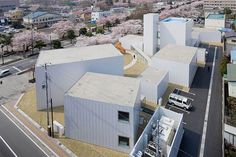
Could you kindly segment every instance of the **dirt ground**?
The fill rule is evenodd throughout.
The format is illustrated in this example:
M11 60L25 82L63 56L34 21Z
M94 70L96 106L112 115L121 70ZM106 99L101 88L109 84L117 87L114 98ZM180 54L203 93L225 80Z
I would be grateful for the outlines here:
M70 139L63 136L64 137L58 137L56 133L56 138L60 140L60 142L64 145L79 157L128 157L128 154L123 153L102 147L94 145L79 141ZM18 105L18 107L30 117L44 128L46 129L46 121L47 123L46 117L47 113L44 109L44 111L37 111L36 108L36 98L35 87L25 93ZM54 114L53 115L55 120L64 125L64 107L57 107L52 110L54 110Z

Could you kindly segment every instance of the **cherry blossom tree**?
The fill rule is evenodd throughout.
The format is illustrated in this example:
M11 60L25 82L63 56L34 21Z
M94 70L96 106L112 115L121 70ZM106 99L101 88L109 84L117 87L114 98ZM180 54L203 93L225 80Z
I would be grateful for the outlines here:
M60 38L64 38L68 30L73 30L75 29L74 24L70 21L66 20L68 21L60 21L54 24L53 24L51 28L53 29L53 33L57 34Z
M49 44L49 38L45 33L39 32L35 32L34 30L33 35L32 35L32 32L28 30L25 31L20 33L15 34L12 40L13 50L16 51L22 51L26 50L26 51L30 49L31 47L32 49L32 36L34 36L33 37L34 45L36 41L41 41L47 44L48 42Z
M113 33L118 34L124 35L127 34L141 34L143 31L142 21L140 20L129 20L120 24L117 27L113 27L112 30Z
M129 14L125 13L121 13L119 14L114 14L104 18L102 18L96 21L98 22L95 22L99 25L105 25L108 21L112 23L113 25L115 23L116 19L117 19L122 22L125 21Z

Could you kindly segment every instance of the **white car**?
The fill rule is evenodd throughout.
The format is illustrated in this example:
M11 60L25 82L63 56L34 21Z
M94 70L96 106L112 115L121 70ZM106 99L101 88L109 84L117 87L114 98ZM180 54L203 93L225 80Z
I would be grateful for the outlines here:
M182 108L186 110L188 110L192 108L191 101L187 98L183 96L173 93L172 92L169 96L168 104L169 102L169 104L177 106Z
M0 78L7 77L5 76L11 75L11 73L9 69L1 70L0 68Z

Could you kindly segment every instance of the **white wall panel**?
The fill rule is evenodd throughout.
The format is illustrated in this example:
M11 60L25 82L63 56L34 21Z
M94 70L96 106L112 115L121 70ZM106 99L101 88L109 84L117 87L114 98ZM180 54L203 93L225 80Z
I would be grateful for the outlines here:
M137 132L137 124L133 124L138 122L138 113L140 109L140 101L137 101L137 104L135 105L136 109L132 107L127 106L123 106L90 100L72 97L68 95L65 95L65 107L64 105L65 113L65 135L70 138L83 141L89 143L102 146L120 151L129 153L134 145L135 135L133 134ZM118 135L128 137L130 138L130 147L126 148L118 146ZM130 121L127 123L118 121L118 111L126 111L130 113Z
M109 74L118 75L123 75L123 66L124 62L123 60L123 56L116 56L118 57L114 57L92 60L78 62L54 65L49 65L48 68L48 73L50 80L49 82L53 101L53 106L63 106L64 102L63 101L65 92L72 87L72 85L76 83L86 72L93 72ZM46 108L46 100L45 89L42 89L42 84L45 84L45 78L44 67L36 67L35 71L36 81L36 86L37 106L37 110L41 110Z
M187 64L176 62L165 60L160 59L156 58L154 58L153 57L151 66L155 68L167 71L169 71L169 82L175 84L181 85L187 87L189 86L189 65Z

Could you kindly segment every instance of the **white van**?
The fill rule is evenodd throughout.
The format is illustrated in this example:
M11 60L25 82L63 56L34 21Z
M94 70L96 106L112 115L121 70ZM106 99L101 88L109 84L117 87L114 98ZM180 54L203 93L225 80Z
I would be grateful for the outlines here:
M173 93L172 92L169 96L168 104L174 105L182 108L186 110L188 110L192 107L191 102L189 99L183 96Z
M8 70L10 69L1 70L0 68L0 78L10 75L12 73Z

